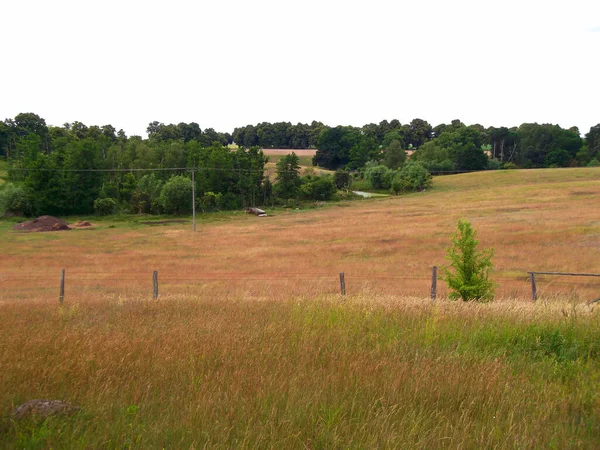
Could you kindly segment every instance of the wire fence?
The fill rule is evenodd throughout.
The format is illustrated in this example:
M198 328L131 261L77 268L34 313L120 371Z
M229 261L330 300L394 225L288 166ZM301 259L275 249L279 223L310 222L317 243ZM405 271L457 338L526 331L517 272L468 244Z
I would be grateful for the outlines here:
M112 295L156 298L171 295L207 295L225 297L246 296L266 298L288 298L292 296L313 296L334 294L349 295L387 295L429 298L447 298L449 291L440 273L424 273L420 275L385 272L295 272L291 271L263 272L185 270L93 271L76 268L67 268L63 274L60 270L13 271L0 273L0 300L43 298L48 299L78 299L90 295ZM575 279L571 277L558 277L537 273L533 284L530 273L525 272L520 277L494 276L497 298L521 299L527 301L560 299L581 302L590 302L600 297L600 277L585 279ZM532 296L532 283L535 287Z

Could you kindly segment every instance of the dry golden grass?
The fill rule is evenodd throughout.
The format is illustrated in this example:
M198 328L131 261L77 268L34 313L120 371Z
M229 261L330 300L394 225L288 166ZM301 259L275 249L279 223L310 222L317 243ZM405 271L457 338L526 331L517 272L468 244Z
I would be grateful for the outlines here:
M576 169L485 173L437 178L434 189L424 193L303 211L276 211L267 219L237 213L201 217L196 234L186 225L150 227L134 223L102 221L95 230L26 234L11 232L6 222L0 226L0 418L20 403L35 398L61 398L83 406L83 411L72 418L13 423L0 419L0 448L596 448L600 438L600 320L598 307L581 302L599 296L597 279L539 279L542 300L533 305L529 300L528 270L600 272L600 210L594 205L600 193L600 169ZM494 246L499 301L488 305L428 301L431 265L443 263L444 250L460 216L471 220L484 247ZM67 269L66 301L62 308L56 302L60 268ZM151 272L159 270L161 298L151 301ZM338 296L338 272L345 271L348 298Z
M380 297L330 297L251 301L243 297L222 299L204 295L167 297L158 302L131 299L86 297L63 307L43 301L4 304L0 330L0 363L0 411L9 411L19 403L34 398L62 398L82 406L84 411L72 418L10 424L0 431L0 443L7 448L394 448L593 448L600 436L600 407L597 390L600 329L597 311L583 305L569 308L508 302L485 306L443 302L433 305L420 299Z
M269 211L271 217L263 218L242 214L201 217L196 234L186 224L158 227L117 223L114 229L100 222L97 229L57 233L21 234L10 231L2 224L0 239L3 251L0 261L0 300L37 297L56 298L60 268L67 269L67 295L94 293L137 294L151 291L151 270L158 269L162 294L210 292L218 296L243 293L255 297L286 298L290 295L309 295L338 292L338 273L345 271L348 293L362 293L428 296L431 266L444 264L445 249L460 217L467 217L478 232L481 246L495 248L495 278L499 284L497 292L499 298L530 298L528 271L600 272L600 208L596 207L600 192L600 169L565 169L483 173L435 178L434 188L428 192L384 199L340 204L325 208L301 211ZM599 297L600 278L578 278L539 276L538 285L541 297L564 296L589 300ZM440 283L441 296L445 294L444 284Z

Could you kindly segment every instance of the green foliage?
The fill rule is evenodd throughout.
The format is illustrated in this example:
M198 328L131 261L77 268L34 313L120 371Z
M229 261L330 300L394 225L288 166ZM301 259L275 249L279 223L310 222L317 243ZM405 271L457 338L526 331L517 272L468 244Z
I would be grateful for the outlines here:
M202 212L213 212L221 210L223 200L221 193L206 192L199 200L199 204Z
M557 149L547 154L545 158L544 165L546 167L568 167L571 159L571 155L565 150L561 149Z
M365 176L368 181L373 189L389 189L391 185L392 178L395 173L387 167L383 165L373 165L367 167L365 171Z
M32 205L30 197L26 191L22 186L15 185L12 183L5 183L0 189L0 214L7 214L23 216L31 215L32 211Z
M452 245L446 251L446 258L451 262L450 267L443 268L444 278L452 292L449 297L453 300L460 299L467 301L487 302L493 300L495 284L489 278L489 274L493 267L491 260L493 253L493 248L479 252L477 248L476 232L472 227L469 221L462 219L457 223L457 231L452 240Z
M351 161L350 154L352 149L357 146L354 157L357 161L362 158L363 154L372 150L372 145L368 144L363 148L360 146L361 142L361 137L360 130L353 127L339 126L334 128L327 128L322 131L317 144L318 149L313 159L313 164L327 169L334 170L347 165ZM361 158L357 157L360 153Z
M298 191L302 183L299 173L299 168L300 170L298 156L293 152L280 159L276 164L277 176L277 182L274 189L276 195L284 199L294 198L298 195Z
M590 167L600 167L600 161L598 159L594 158L589 162L587 166Z
M489 159L487 162L487 169L490 170L499 170L503 168L504 166L504 164L500 161L497 159Z
M351 184L352 184L352 180L349 172L344 170L337 170L334 174L334 183L338 190L348 190Z
M391 184L391 191L397 195L402 192L417 191L421 191L431 186L432 182L432 178L429 172L418 162L409 161L393 178Z
M508 162L504 164L503 167L504 170L508 170L517 169L518 167L515 163L511 162Z
M181 175L179 176L174 176L167 181L162 188L159 201L162 208L167 214L184 214L192 212L192 187L191 180L185 176Z
M395 170L401 167L405 163L406 159L406 153L402 146L401 142L397 140L393 140L384 150L384 155L383 164L390 169Z
M574 130L566 130L557 125L531 123L521 124L518 130L520 141L520 150L517 163L526 167L539 167L562 166L569 158L575 158L583 144L578 132Z
M337 191L336 186L331 176L323 176L319 177L306 177L303 179L303 183L300 190L302 196L307 199L321 201L330 200Z
M113 198L107 197L109 198L99 198L94 201L94 212L98 215L108 215L115 214L117 210L117 200Z
M142 213L159 213L161 208L160 196L164 182L157 178L154 173L148 175L144 175L137 183L136 187L132 194L131 206L132 206L134 212L141 214Z

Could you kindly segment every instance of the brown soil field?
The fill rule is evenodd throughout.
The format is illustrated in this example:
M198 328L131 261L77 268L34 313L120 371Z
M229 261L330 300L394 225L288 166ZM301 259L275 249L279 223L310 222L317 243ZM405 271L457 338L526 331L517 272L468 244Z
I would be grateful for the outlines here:
M0 229L0 242L3 252L0 262L0 300L42 298L56 301L60 269L67 270L67 297L82 298L87 295L150 295L152 270L158 270L161 296L200 293L226 299L231 296L259 299L288 298L295 295L317 296L339 292L339 272L345 272L347 295L394 295L428 297L432 266L445 264L445 249L449 244L459 218L468 218L478 233L481 247L494 247L494 278L498 284L496 297L531 299L528 271L556 271L600 273L600 209L594 206L600 196L600 168L475 173L435 178L433 188L425 192L397 197L333 204L327 207L297 211L267 210L268 218L259 218L242 212L220 215L199 215L197 233L192 233L190 223L158 227L143 226L138 224L99 222L92 232L22 234L13 232L6 226ZM563 296L580 301L588 301L600 296L600 278L538 276L539 296L548 299ZM438 288L441 296L446 295L445 284L440 282Z

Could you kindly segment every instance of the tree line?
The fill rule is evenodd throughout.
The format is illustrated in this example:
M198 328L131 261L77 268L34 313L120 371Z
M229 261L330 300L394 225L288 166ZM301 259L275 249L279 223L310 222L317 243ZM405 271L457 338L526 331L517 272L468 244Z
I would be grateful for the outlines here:
M208 129L202 130L196 123L175 125L156 122L149 123L147 140L137 136L128 136L110 125L89 127L79 122L65 124L61 127L47 126L44 119L32 113L24 113L0 123L0 155L7 165L8 181L0 193L0 212L28 215L110 214L120 212L162 214L185 214L191 211L192 169L198 209L202 211L230 210L251 206L270 205L298 200L328 200L337 192L333 177L300 176L297 155L290 155L278 162L273 174L274 184L265 169L268 159L258 146L230 148L231 136Z
M583 140L577 128L564 129L557 125L549 124L525 123L518 127L484 127L477 124L467 126L459 120L454 120L449 124L441 124L434 127L420 119L415 119L410 124L402 125L397 121L366 125L362 127L340 126L325 129L319 136L314 164L333 170L340 168L359 169L365 167L369 161L384 161L388 153L399 147L412 153L411 160L419 162L432 173L476 170L497 169L505 166L527 168L560 167L598 165L600 157L600 124L592 127Z
M6 209L21 213L62 215L118 212L184 214L190 209L191 169L196 170L195 185L199 210L208 211L272 204L301 199L326 200L338 195L337 190L347 191L355 178L365 179L373 189L388 190L395 193L423 189L431 184L430 173L492 169L507 167L556 167L597 165L600 158L600 124L592 127L583 140L576 128L565 129L551 124L524 124L514 128L467 125L458 120L433 127L423 119L415 119L406 125L394 120L359 127L343 126L330 127L314 120L311 124L265 123L235 129L232 134L216 132L213 128L201 129L197 123L166 124L154 121L147 126L148 137L130 136L110 125L88 126L80 122L67 123L62 126L48 126L44 119L33 113L23 113L0 123L0 156L8 166L8 181L0 199ZM337 171L333 177L316 177L313 173L300 178L298 159L291 155L280 160L272 177L264 174L268 159L260 148L317 148L312 164ZM408 160L407 150L413 153Z

